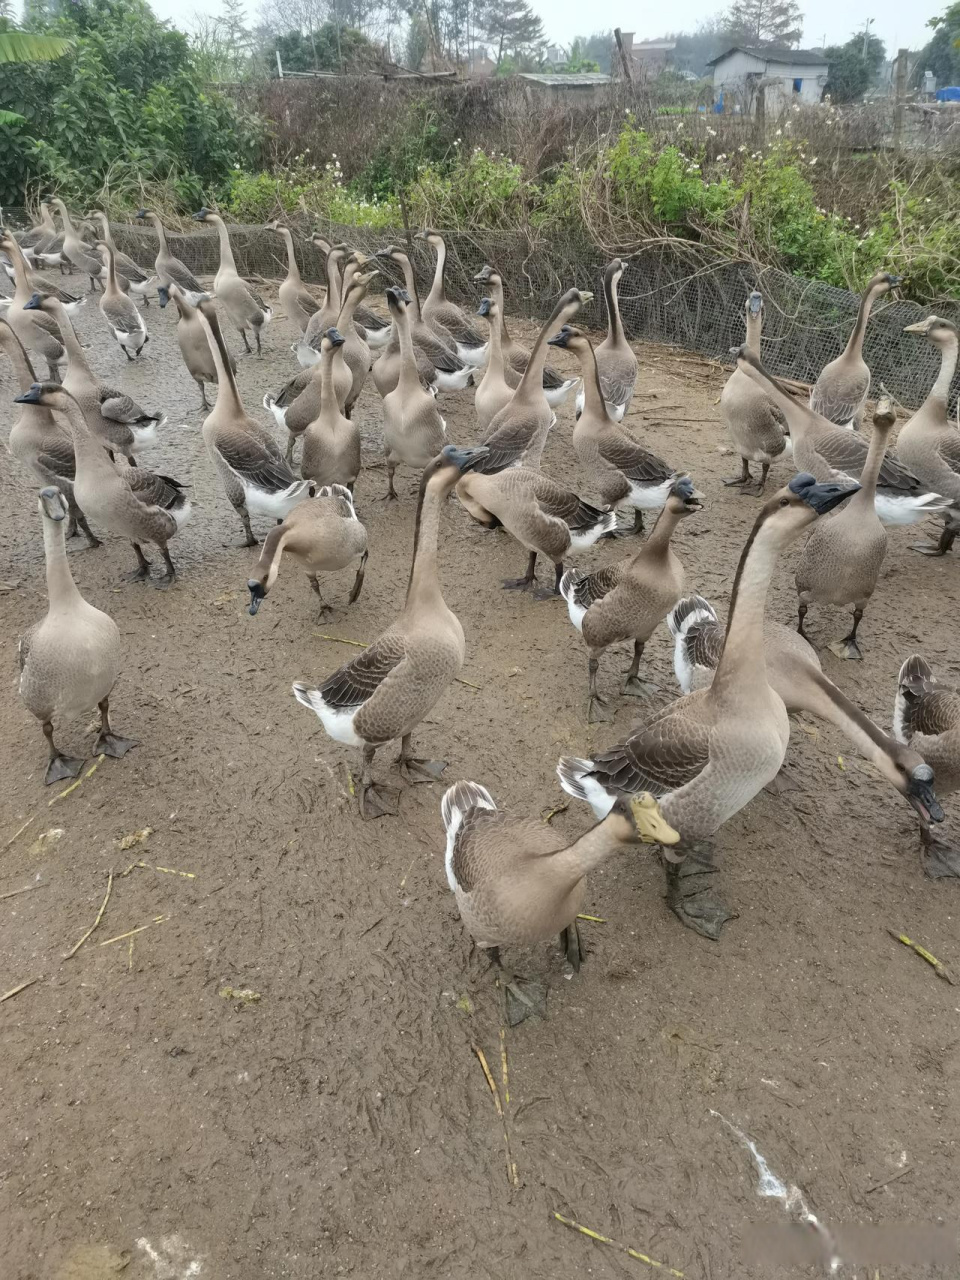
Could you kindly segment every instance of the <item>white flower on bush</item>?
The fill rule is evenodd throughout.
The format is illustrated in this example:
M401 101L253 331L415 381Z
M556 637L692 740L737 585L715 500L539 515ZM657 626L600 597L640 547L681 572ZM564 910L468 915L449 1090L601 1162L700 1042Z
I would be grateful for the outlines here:
M709 127L707 127L706 131L709 137L716 137L717 135L716 131Z
M716 156L716 161L719 162L726 161L727 157L726 153L721 153Z
M810 159L809 163L811 167L816 165L818 161L818 157L815 156Z
M684 126L683 122L679 122L676 128L676 132L681 132L684 130Z
M738 148L738 153L744 153L747 151L747 147L745 144L741 144Z
M775 136L778 137L782 136L782 134L783 130L779 128L775 131Z

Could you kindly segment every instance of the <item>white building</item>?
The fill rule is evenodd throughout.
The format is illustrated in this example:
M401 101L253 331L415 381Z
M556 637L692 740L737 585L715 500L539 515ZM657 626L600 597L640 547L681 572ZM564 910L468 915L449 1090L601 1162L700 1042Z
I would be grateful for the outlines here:
M796 102L815 104L820 102L827 81L829 66L822 52L773 48L737 46L728 50L707 64L713 68L715 99L725 112L753 114L756 109L758 91L763 88L765 113L775 116L786 107Z

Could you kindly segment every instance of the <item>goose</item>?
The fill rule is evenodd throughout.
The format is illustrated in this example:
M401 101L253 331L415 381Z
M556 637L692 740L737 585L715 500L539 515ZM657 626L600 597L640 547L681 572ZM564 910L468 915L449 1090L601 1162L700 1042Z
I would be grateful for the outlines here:
M68 359L63 385L79 403L90 428L108 451L123 453L131 464L135 465L134 451L156 443L158 429L166 423L166 415L146 410L128 395L95 377L69 318L57 299L36 294L24 306L32 313L38 313L55 321Z
M459 781L448 789L441 800L441 817L446 835L445 865L448 883L456 898L461 920L474 942L500 967L502 946L529 947L559 936L561 949L576 973L585 959L577 920L584 903L587 874L617 853L640 844L674 845L680 837L664 819L653 797L644 793L616 803L605 818L570 844L543 822L500 810L486 787L471 781ZM508 1023L513 1026L524 1020L535 1006L529 995L511 978L505 988L514 1001L507 1000Z
M320 346L323 336L329 328L337 325L345 297L344 277L340 267L350 253L348 246L341 244L330 246L326 240L316 234L311 238L313 244L325 252L324 269L327 281L327 288L323 305L311 316L300 342L293 347L302 369L307 370L318 362Z
M247 581L251 599L248 611L254 617L277 578L282 554L288 554L307 574L310 585L320 601L319 620L332 610L332 606L322 601L318 578L319 573L335 572L348 566L359 557L359 565L347 603L353 604L361 592L368 555L366 529L357 517L351 492L344 486L336 484L318 488L316 496L297 505L265 538L255 574Z
M894 738L919 754L934 771L939 787L944 794L960 789L960 693L940 683L921 654L913 654L900 667L893 717ZM932 835L927 824L924 834L925 870L932 878L960 875L960 853Z
M25 231L14 233L21 250L26 254L28 250L32 251L36 244L52 235L56 235L57 229L49 205L46 201L41 201L39 208L39 216L40 220Z
M16 285L14 294L6 314L9 323L25 348L44 359L48 367L48 375L51 381L59 381L62 374L62 367L67 363L67 355L56 320L49 315L26 310L34 292L31 285L26 262L15 240L6 230L0 230L0 250L9 253L14 268Z
M116 273L124 293L128 292L142 299L145 307L150 306L149 293L156 279L156 273L147 272L128 255L117 250L106 214L101 211L93 211L87 214L88 219L98 224L100 229L100 240L109 247L113 254Z
M936 544L913 544L912 549L926 555L940 556L949 551L960 529L960 433L948 417L948 405L950 390L958 359L958 330L954 323L932 315L925 320L907 327L904 332L926 336L941 352L941 369L924 402L899 433L897 451L903 465L916 475L923 485L933 488L951 503L944 513L944 528Z
M624 334L619 306L618 287L626 266L622 259L615 258L608 264L604 274L604 289L608 318L608 336L597 346L595 353L603 400L607 414L617 423L623 419L633 398L638 368L637 359ZM580 418L585 406L584 385L582 381L576 395L576 417Z
M351 384L343 405L345 415L349 419L369 374L372 362L371 353L362 328L355 324L356 311L365 296L369 284L379 273L376 269L365 272L356 271L351 274L345 288L344 299L335 326L344 338L340 358L351 374Z
M804 547L796 569L795 580L798 597L798 633L807 639L803 624L810 604L853 605L853 624L850 633L828 647L840 658L862 660L862 654L857 642L857 631L866 606L875 590L887 548L887 533L875 509L876 484L888 441L896 419L889 396L884 392L875 409L872 435L865 464L860 475L860 490L841 511L816 525Z
M547 599L557 595L564 572L564 559L572 552L584 550L616 527L616 513L601 510L585 502L575 493L536 471L525 467L512 467L492 474L474 470L457 485L457 496L472 518L488 529L502 527L530 552L525 577L502 582L505 590L524 590L533 587L536 599ZM538 554L542 554L555 564L555 583L552 590L538 587L535 569Z
M217 372L211 348L195 307L190 304L184 290L173 281L157 287L159 305L163 310L172 298L178 313L176 332L178 344L185 366L200 390L202 410L209 411L210 407L206 394L205 383L217 384ZM227 353L231 372L236 373L236 366L233 357Z
M383 398L383 441L388 478L387 500L398 499L394 483L397 465L425 468L442 449L446 440L446 426L435 399L420 383L412 337L410 312L413 304L407 291L394 287L386 290L390 312L399 336L401 356L401 365L398 384Z
M924 862L929 863L935 846L946 852L944 844L931 834L931 823L941 823L944 815L934 790L935 772L918 753L885 733L822 672L816 651L796 631L769 620L765 626L764 651L770 685L782 699L789 713L804 712L834 724L853 745L908 802L918 815ZM684 694L708 687L723 653L725 631L710 603L701 596L690 596L679 602L667 620L675 640L674 669ZM960 861L955 862L953 874L960 872Z
M45 233L30 247L23 246L25 254L34 264L38 262L48 267L57 267L62 277L65 271L72 272L72 264L65 256L63 251L64 241L63 233L57 227L49 203L45 200L40 207L42 220L45 227Z
M266 229L277 233L285 243L287 258L287 275L280 285L278 291L279 300L285 315L304 333L311 316L320 309L320 305L303 283L296 257L292 233L289 228L280 224L277 219L266 224Z
M588 574L568 569L558 587L567 604L572 625L581 633L588 650L589 701L588 723L609 719L608 699L596 692L600 657L611 644L631 639L635 642L633 659L622 693L638 696L657 691L658 686L641 682L638 673L645 644L679 599L684 587L684 569L671 547L671 538L681 520L702 509L701 497L687 476L678 478L650 536L636 554Z
M351 493L361 468L361 443L359 427L345 416L338 403L333 368L335 362L341 362L340 357L345 341L343 335L335 328L330 328L321 343L319 412L304 432L301 471L302 476L316 485L344 487Z
M155 270L158 281L162 285L176 284L182 291L185 299L189 304L195 307L200 297L206 295L203 287L196 277L182 261L171 253L167 242L165 229L158 215L141 208L135 215L138 221L149 223L156 230L159 244L158 251L155 261Z
M86 295L79 295L65 289L61 285L38 272L33 267L26 251L21 249L21 259L28 297L34 292L47 293L58 298L69 315L76 314L86 302ZM4 257L4 261L9 277L16 282L17 274L14 264L14 257Z
M11 427L8 443L9 450L38 480L42 488L54 486L61 492L68 506L70 516L67 537L72 537L78 528L82 531L90 548L94 549L102 545L92 532L74 496L75 460L72 438L57 422L50 410L37 405L25 405L21 408L21 416ZM20 392L26 392L37 380L32 364L20 340L6 319L0 319L0 348L11 362Z
M241 278L237 270L226 224L220 216L203 206L192 218L196 221L213 225L219 237L220 262L213 286L213 294L222 304L226 313L240 333L247 353L252 351L247 336L247 329L252 328L255 337L257 356L262 355L261 330L272 318L272 311L246 281Z
M859 434L834 425L805 405L793 399L765 369L754 353L742 347L733 350L738 367L766 392L782 412L791 437L794 462L819 480L858 478L866 462L869 447ZM884 524L911 524L931 514L942 512L949 502L927 489L900 461L892 451L888 451L881 464L875 501L877 513Z
M39 720L50 752L45 778L46 785L79 775L85 761L64 755L54 742L53 719L73 720L97 706L101 719L101 730L94 748L95 754L121 758L137 743L114 734L109 721L109 698L118 677L121 655L120 631L112 618L86 601L78 590L70 569L66 553L63 521L69 516L69 505L58 488L52 486L41 489L38 502L43 527L48 603L47 615L24 634L19 643L20 696L27 710Z
M488 354L484 374L476 389L474 403L483 438L495 416L508 404L514 392L504 377L504 364L501 342L499 309L493 299L483 298L479 305L477 314L487 319L489 327Z
M502 277L496 269L486 264L474 277L474 281L484 286L484 290L496 304L500 317L501 344L505 363L505 377L508 385L516 389L527 366L530 354L511 338L506 326L504 303L504 289ZM579 382L578 378L566 379L552 366L544 364L542 377L544 394L553 409L563 402Z
M639 727L626 741L589 759L563 756L556 767L562 787L571 795L590 804L598 818L607 815L617 798L646 790L658 797L665 819L681 834L676 856L667 856L667 904L685 926L715 941L731 914L703 885L714 869L711 846L718 829L774 779L782 766L790 734L785 704L768 682L764 656L763 618L769 585L780 553L817 519L857 490L855 482L817 483L812 475L801 472L763 506L743 549L734 582L724 651L710 688L668 704Z
M77 269L89 277L92 292L98 292L98 284L102 290L105 271L104 262L90 251L90 246L83 241L77 229L74 225L63 201L51 198L49 202L59 215L63 226L63 255L70 260Z
M476 368L482 367L486 359L488 344L470 321L461 308L447 299L445 291L445 271L447 252L446 242L439 232L432 230L425 230L415 234L415 239L422 239L434 249L437 256L434 276L430 291L423 303L422 310L424 320L433 327L439 326L443 337L446 333L453 338L458 354L463 361Z
M720 408L735 448L741 457L742 467L741 474L724 480L725 486L755 484L754 495L759 497L764 491L771 464L785 453L787 446L782 412L758 386L739 369L735 368L727 380L721 393ZM746 328L746 347L759 359L761 354L763 299L759 290L752 290L745 304ZM750 461L761 465L761 478L755 482L750 471Z
M106 279L99 301L99 308L111 331L129 361L137 359L149 339L144 320L133 300L120 290L113 251L106 242L101 241L95 246L103 259L107 269Z
M246 414L213 302L206 296L198 305L198 317L207 335L217 372L217 394L214 407L202 423L202 434L207 451L221 478L229 501L240 517L245 535L245 546L258 545L251 526L250 513L263 514L281 520L308 495L309 482L295 476L269 432Z
M414 272L408 256L398 248L390 246L375 253L377 260L395 262L401 267L404 278L404 287L410 299L412 339L418 352L435 371L435 376L430 381L442 390L456 390L466 388L473 376L472 367L461 359L456 350L456 345L452 337L443 338L426 324L422 317ZM395 370L399 378L399 361L389 362L387 356L399 353L399 338L394 324L391 337L374 367L374 379L382 397L396 386L396 379L387 375Z
M595 356L588 338L577 328L567 325L550 340L550 344L571 350L580 360L584 386L584 408L574 426L573 448L581 465L606 506L611 509L624 504L635 510L633 532L643 532L643 511L661 510L679 473L635 440L625 428L611 421L605 407Z
M570 289L560 298L553 312L541 329L533 348L526 368L509 402L493 417L484 436L489 453L480 469L488 473L519 465L537 470L548 434L557 420L544 391L542 375L549 336L559 324L564 325L593 295L586 291Z
M101 440L91 428L97 417L94 409L84 406L64 387L52 383L36 384L16 398L17 403L43 405L65 416L72 436L76 461L75 498L85 514L109 532L132 540L139 568L127 577L134 580L150 580L150 563L143 554L140 543L153 541L160 549L167 572L154 583L159 587L169 587L175 579L176 571L167 545L190 518L191 505L182 491L184 486L177 480L132 466L118 467L110 461Z
M843 353L824 367L812 389L810 400L811 409L829 422L848 429L858 430L861 417L869 392L871 374L862 354L865 330L874 303L901 282L901 278L887 273L879 273L871 279L861 297L856 322Z
M447 444L422 475L414 541L413 559L404 607L398 619L357 657L344 665L316 688L299 682L292 687L297 700L316 713L329 736L341 743L362 748L363 762L359 791L359 810L365 820L398 812L399 791L371 780L370 771L376 749L400 737L400 774L409 782L433 782L441 776L445 763L415 758L410 753L410 735L437 703L449 683L460 673L465 653L464 633L457 617L444 602L437 571L437 547L442 506L460 478L485 456L485 448L460 448Z

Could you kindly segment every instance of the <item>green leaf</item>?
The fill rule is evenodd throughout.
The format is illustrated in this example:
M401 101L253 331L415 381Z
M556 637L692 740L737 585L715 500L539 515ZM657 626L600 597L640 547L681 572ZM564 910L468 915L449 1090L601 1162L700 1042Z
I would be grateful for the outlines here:
M0 31L0 63L27 63L56 60L72 49L73 41L64 38L38 35L17 30Z
M0 126L7 125L12 125L26 123L25 117L17 113L0 109Z

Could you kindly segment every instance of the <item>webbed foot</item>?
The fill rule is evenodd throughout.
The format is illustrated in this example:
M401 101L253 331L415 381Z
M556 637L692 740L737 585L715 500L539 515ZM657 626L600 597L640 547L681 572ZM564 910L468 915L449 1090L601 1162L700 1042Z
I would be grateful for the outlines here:
M508 1025L512 1028L533 1017L546 1018L547 991L543 984L535 981L526 981L521 985L515 977L507 981L501 980L503 988L506 1019Z
M683 863L667 863L667 905L686 927L711 940L718 940L724 924L729 920L737 918L738 913L728 910L722 902L710 894L708 877L716 873L716 869L709 861L688 857Z
M361 791L360 802L360 814L365 821L385 816L394 816L398 814L400 792L398 788L389 787L381 784L370 783Z
M399 757L400 775L408 782L412 784L436 782L440 781L447 762L413 757Z
M924 839L921 852L921 865L925 875L930 879L951 878L960 878L960 851L947 842L928 834Z
M153 585L158 589L165 590L172 586L176 579L176 573L167 572L157 579L153 580Z
M588 724L609 722L613 717L613 713L609 709L608 699L602 695L596 694L589 698L587 719Z
M58 755L50 760L45 776L45 784L49 785L59 781L76 778L85 764L85 760Z
M924 555L934 557L939 557L946 554L946 550L938 544L930 543L922 543L920 544L909 544L909 549L913 550Z
M527 577L509 580L503 580L502 585L503 589L508 590L516 590L525 591L539 582L535 576L531 578Z
M105 755L112 758L122 758L129 750L138 745L138 740L126 739L112 733L100 733L94 748L94 755Z
M138 567L138 569L122 575L122 580L131 582L148 580L150 577L150 568L149 563Z
M641 680L638 676L627 676L622 693L627 696L644 697L655 695L661 691L661 686L654 682Z
M560 945L568 961L575 972L579 972L581 965L586 958L583 948L579 927L576 920L562 930L560 936Z
M850 660L863 661L863 655L854 637L844 637L843 639L832 642L827 646L830 651L840 658Z
M770 794L778 797L793 791L802 791L800 784L796 782L791 773L783 766L774 778L764 786L763 790Z

